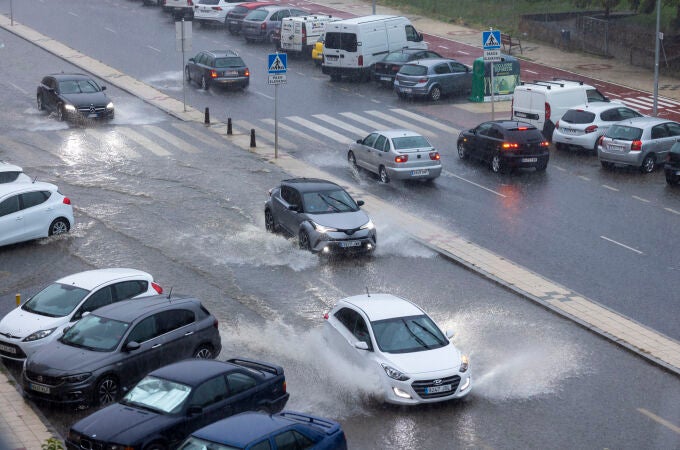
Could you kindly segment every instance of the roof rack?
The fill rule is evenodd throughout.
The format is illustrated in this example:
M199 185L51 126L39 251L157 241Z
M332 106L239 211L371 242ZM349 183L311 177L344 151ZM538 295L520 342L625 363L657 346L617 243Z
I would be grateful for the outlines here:
M572 79L560 78L554 77L553 80L556 81L566 81L579 83L579 85L583 85L585 81L581 80Z

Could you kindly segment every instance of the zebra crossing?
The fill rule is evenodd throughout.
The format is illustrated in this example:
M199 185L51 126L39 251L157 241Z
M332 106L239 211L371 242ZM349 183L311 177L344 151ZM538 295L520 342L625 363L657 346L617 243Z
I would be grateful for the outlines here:
M653 110L654 99L653 96L634 96L624 97L614 94L609 94L611 99L612 100L617 101L639 111L644 114L651 114ZM680 114L680 101L663 97L657 99L657 108L659 111L664 110L674 114Z

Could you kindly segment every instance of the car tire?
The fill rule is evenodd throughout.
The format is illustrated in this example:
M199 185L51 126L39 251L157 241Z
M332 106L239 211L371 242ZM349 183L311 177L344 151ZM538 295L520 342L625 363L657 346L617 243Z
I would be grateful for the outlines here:
M542 172L546 170L547 168L548 162L547 158L546 160L542 161L539 160L538 164L534 167L536 167L536 171Z
M191 82L191 78L190 71L188 67L186 67L185 70L185 76L186 82L190 84Z
M311 251L311 245L309 239L309 235L304 231L300 231L298 237L298 241L299 247L302 251L303 250Z
M232 35L236 35L238 34L238 30L234 26L230 25L228 27L228 32Z
M349 150L348 155L348 161L350 165L353 169L358 169L358 164L357 166L356 158L353 152Z
M458 155L460 159L465 160L469 158L469 155L462 140L457 145L457 149Z
M437 101L441 99L442 91L441 93L441 88L438 86L433 86L431 90L430 91L429 96L432 101Z
M555 146L556 150L561 151L566 150L566 146L564 144L560 143L555 143Z
M406 98L406 94L403 93L399 91L396 91L398 98L403 100L404 99Z
M209 88L209 83L204 74L201 77L201 89L206 90L210 89Z
M493 157L490 164L490 167L493 173L503 173L505 170L503 161L500 155L501 154L496 153Z
M654 171L656 164L656 159L654 154L648 154L643 160L642 165L641 163L640 170L644 173L651 173Z
M389 183L390 179L386 169L385 166L381 166L380 165L378 174L381 182L385 184Z
M275 220L273 214L269 208L265 208L265 227L268 232L273 233L277 233L278 231L278 225L277 225Z
M113 403L118 399L120 388L119 383L117 378L111 375L105 376L97 382L94 392L94 401L97 406L104 406Z
M40 111L44 111L45 109L44 103L43 96L42 94L38 94L36 100L37 105L37 109Z
M254 42L255 41L251 38L245 37L245 42L248 44L250 44Z
M666 173L665 178L668 185L677 185L680 181L680 176L669 174L671 173Z
M203 344L196 349L193 354L193 357L197 359L214 359L215 356L212 347L208 345L204 344Z
M51 223L48 231L48 235L50 236L63 234L69 231L70 225L68 221L64 218L57 218Z

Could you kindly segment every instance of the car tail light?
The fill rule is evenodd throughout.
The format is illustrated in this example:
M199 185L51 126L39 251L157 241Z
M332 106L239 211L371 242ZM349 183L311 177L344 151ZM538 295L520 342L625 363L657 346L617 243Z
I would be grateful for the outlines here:
M520 131L525 131L529 128L525 127L518 127L517 130Z
M213 78L217 78L218 75L217 72L218 71L212 70L210 72L210 77Z
M551 114L551 108L549 103L545 102L545 121L546 121L550 120Z
M329 316L328 312L326 312L323 317L324 317L325 320L328 320Z
M591 133L595 132L598 128L598 126L596 125L591 125L587 127L586 127L585 131L586 135L587 133Z
M519 148L519 144L517 143L509 143L505 142L502 144L502 148L507 150L511 149L515 149Z
M430 159L433 160L440 160L440 154L437 152L430 152L429 155Z
M161 294L163 293L163 289L158 283L154 282L152 282L151 285L154 290L159 294Z
M266 28L266 22L262 22L260 26L261 30L265 30Z
M287 391L287 384L285 380L284 380L282 385L283 391L283 393L286 393Z
M408 155L399 155L394 158L396 163L404 163L408 161Z
M71 202L69 198L68 197L64 197L63 200L63 204L71 205Z
M419 79L417 83L426 83L428 82L428 78L426 77Z
M189 6L193 6L193 1L191 0L187 0L187 3Z
M603 145L603 141L605 137L603 134L602 137L601 135L598 141L598 145L601 146Z
M249 77L250 73L249 74L249 70L247 67L244 72L244 76Z
M542 141L540 144L541 147L549 147L550 143L547 141Z
M221 11L222 9L221 7L217 6L216 7L212 7L213 10L217 11Z
M213 327L217 329L218 329L219 323L217 319L215 318L214 322L213 323Z
M358 60L358 66L363 66L363 55L359 55Z
M636 151L640 151L642 146L642 141L640 140L634 140L631 144L631 150Z

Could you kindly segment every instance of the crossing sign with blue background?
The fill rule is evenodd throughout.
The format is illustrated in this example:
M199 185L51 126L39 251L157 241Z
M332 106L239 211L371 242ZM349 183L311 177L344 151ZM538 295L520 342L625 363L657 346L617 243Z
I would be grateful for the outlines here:
M482 31L482 45L484 50L492 50L501 48L501 34L500 30L494 30L490 31Z
M276 53L274 54L268 54L268 74L285 74L287 70L287 53Z

